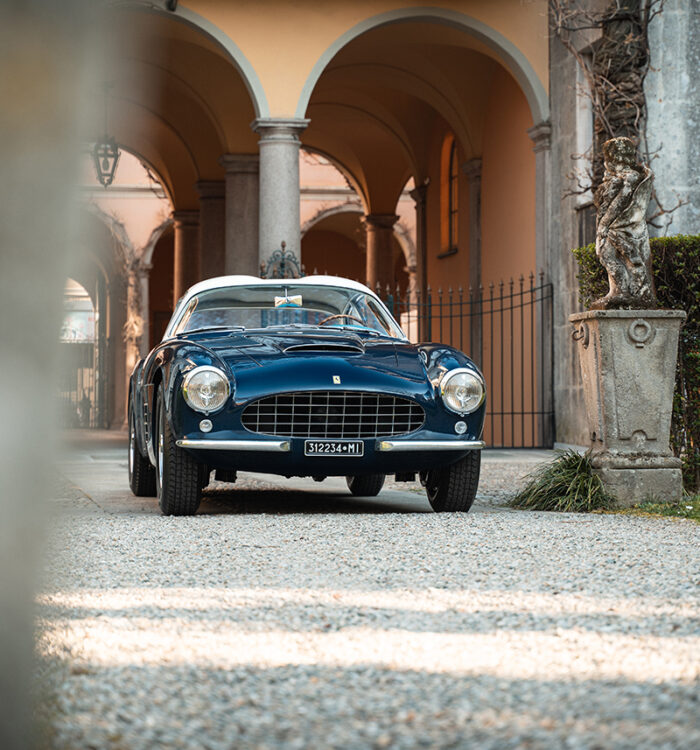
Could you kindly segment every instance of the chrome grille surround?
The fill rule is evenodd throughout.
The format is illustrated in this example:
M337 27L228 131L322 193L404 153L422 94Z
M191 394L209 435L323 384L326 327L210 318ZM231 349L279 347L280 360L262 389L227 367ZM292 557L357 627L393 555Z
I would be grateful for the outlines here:
M279 394L263 398L253 402L244 409L242 416L243 426L251 432L276 436L327 439L370 438L403 435L414 431L421 427L425 420L425 412L419 404L401 397L370 392L344 391L307 391Z

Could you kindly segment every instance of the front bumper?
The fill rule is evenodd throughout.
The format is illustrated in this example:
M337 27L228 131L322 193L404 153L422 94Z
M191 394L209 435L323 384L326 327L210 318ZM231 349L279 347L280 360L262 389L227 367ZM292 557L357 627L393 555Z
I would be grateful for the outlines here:
M429 470L454 463L471 451L483 449L484 441L472 439L445 439L434 433L423 439L364 439L364 451L362 456L349 456L329 455L307 456L303 453L305 438L273 439L236 439L229 436L218 438L205 438L201 435L183 437L176 442L179 447L189 452L200 463L216 468L277 474L285 476L310 476L314 475L335 476L382 473L387 474L402 472Z
M375 444L375 450L382 452L451 451L479 450L485 447L485 442L476 440L377 440ZM269 452L289 452L291 448L291 440L274 441L262 440L208 440L182 439L177 441L178 447L199 450L217 450L240 451Z

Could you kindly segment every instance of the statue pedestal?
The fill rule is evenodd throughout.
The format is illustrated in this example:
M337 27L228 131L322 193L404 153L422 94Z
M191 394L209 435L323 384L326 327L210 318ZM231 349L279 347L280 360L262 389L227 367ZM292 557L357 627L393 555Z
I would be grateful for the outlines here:
M682 494L681 461L672 454L669 444L679 329L686 316L684 311L650 310L596 310L572 315L568 318L575 326L574 338L578 343L591 445L592 464L607 490L617 497L622 508L652 497L665 501L678 501Z

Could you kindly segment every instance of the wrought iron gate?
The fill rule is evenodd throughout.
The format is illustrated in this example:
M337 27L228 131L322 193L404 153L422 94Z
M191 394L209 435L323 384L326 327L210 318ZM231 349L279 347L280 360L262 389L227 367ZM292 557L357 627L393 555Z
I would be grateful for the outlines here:
M476 290L428 290L423 294L418 290L402 293L398 288L383 295L385 302L412 341L436 341L454 346L468 354L477 364L484 374L487 386L487 407L485 429L485 439L489 447L551 447L553 443L553 395L552 372L553 343L552 320L553 287L541 274L538 280L531 273L528 281L523 277Z

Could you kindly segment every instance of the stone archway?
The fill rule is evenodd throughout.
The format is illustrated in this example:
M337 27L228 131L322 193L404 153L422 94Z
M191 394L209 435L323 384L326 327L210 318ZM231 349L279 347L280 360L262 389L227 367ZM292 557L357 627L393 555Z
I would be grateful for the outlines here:
M255 112L255 117L262 118L271 116L266 95L257 73L238 45L233 40L222 28L216 25L200 14L180 4L173 10L168 10L155 6L150 2L134 0L133 2L120 3L121 7L134 9L140 12L172 18L193 29L212 41L223 51L239 73L249 93Z
M549 101L544 87L528 59L519 48L495 29L478 20L460 12L439 8L419 8L409 7L392 10L364 20L345 32L332 43L319 58L306 80L297 105L296 117L305 117L311 96L320 77L328 64L339 51L354 39L370 30L396 23L415 20L432 22L465 31L477 38L504 60L509 70L521 87L529 103L534 123L546 122L549 117Z

